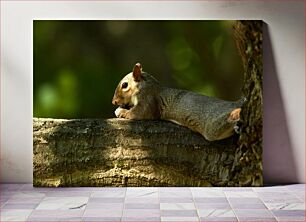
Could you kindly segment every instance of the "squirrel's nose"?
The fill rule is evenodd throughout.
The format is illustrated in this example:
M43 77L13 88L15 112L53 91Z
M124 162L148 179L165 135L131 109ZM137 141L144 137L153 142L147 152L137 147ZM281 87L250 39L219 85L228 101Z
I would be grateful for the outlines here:
M117 105L118 103L119 102L115 99L113 99L112 102L113 105Z

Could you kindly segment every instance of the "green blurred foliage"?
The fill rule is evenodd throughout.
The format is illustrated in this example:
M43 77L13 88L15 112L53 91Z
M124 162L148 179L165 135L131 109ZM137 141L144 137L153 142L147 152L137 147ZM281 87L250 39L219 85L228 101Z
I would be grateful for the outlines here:
M146 72L153 74L164 86L191 90L203 94L227 100L235 100L240 98L240 90L242 85L243 75L242 63L237 51L232 34L233 21L43 21L35 20L34 25L34 117L71 118L107 118L114 117L115 107L111 103L114 91L118 83L124 75L130 72L136 62L140 62Z

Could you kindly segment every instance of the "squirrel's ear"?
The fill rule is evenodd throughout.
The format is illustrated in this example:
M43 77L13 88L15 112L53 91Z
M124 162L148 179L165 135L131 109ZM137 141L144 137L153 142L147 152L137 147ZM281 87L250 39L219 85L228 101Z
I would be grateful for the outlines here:
M140 63L136 63L133 69L133 76L135 81L140 81L141 79L142 67Z

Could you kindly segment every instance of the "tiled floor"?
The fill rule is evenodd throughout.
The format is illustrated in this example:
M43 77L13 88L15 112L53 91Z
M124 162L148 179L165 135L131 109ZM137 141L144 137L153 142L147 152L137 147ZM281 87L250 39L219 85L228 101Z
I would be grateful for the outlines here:
M301 184L282 186L277 186L257 188L92 188L33 188L31 184L1 184L1 221L109 221L113 222L118 221L182 221L186 222L201 221L241 221L246 222L257 221L270 222L274 221L285 222L305 221L305 185Z

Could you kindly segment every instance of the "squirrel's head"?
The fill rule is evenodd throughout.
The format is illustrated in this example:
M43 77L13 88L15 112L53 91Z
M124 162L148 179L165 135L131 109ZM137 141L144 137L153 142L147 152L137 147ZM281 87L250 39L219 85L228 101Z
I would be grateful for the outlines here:
M112 104L120 106L120 107L128 109L136 105L137 101L133 101L137 97L133 96L138 92L138 85L139 83L142 79L142 67L140 63L136 63L134 67L132 72L126 75L119 83L115 91L114 96L112 100Z
M156 79L152 76L142 71L142 67L140 63L136 63L134 67L132 72L126 75L119 83L116 89L112 100L112 104L120 106L122 108L129 109L137 105L138 101L137 96L140 92L144 93L149 90L150 86L155 85L151 83L158 83Z

